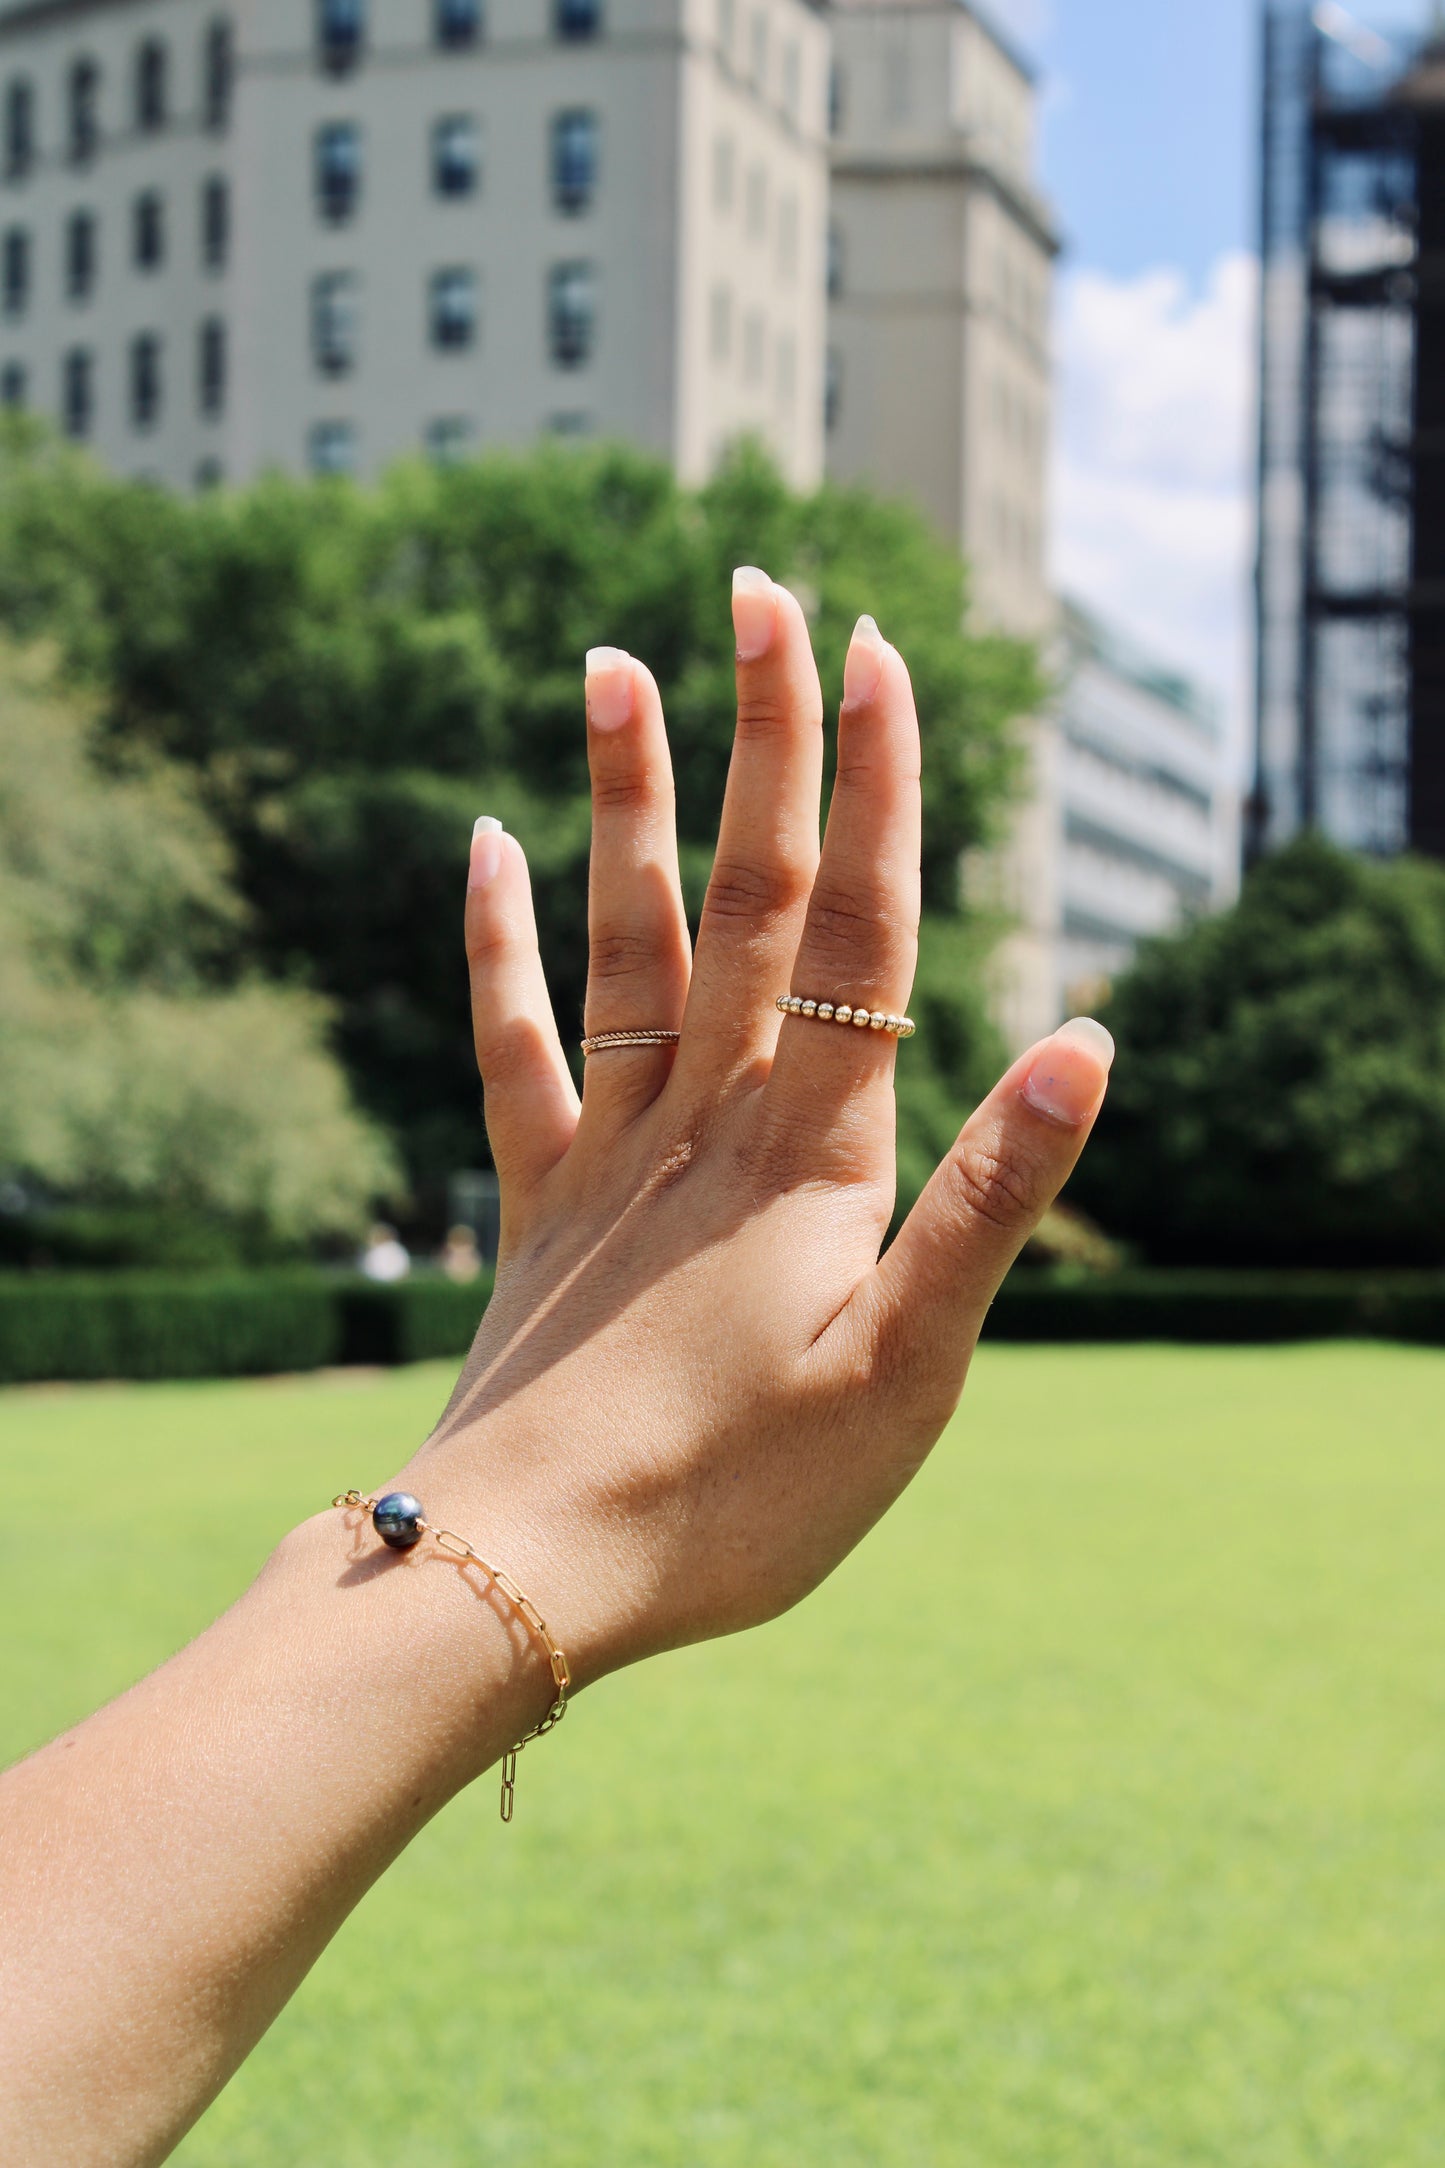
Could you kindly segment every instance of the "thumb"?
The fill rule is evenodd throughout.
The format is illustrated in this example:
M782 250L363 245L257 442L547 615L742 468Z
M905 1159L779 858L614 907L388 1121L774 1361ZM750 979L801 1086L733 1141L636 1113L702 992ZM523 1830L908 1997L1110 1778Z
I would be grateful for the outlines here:
M1019 1058L968 1121L859 1295L880 1342L888 1342L924 1390L935 1386L950 1408L957 1399L983 1319L1009 1267L1073 1170L1101 1106L1115 1049L1110 1033L1093 1019L1074 1019Z

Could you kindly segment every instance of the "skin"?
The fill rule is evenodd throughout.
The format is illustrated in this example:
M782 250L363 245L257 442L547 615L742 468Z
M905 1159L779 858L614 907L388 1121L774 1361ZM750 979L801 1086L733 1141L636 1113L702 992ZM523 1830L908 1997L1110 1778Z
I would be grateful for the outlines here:
M594 798L587 1030L680 1027L679 1046L606 1050L589 1058L580 1107L551 1020L521 847L497 832L473 839L465 940L489 1134L503 1190L503 1243L496 1293L438 1429L390 1479L339 1468L337 1482L414 1490L432 1523L459 1530L528 1592L566 1652L578 1689L643 1656L770 1619L813 1589L904 1489L955 1407L984 1314L1010 1262L1072 1169L1103 1096L1112 1046L1098 1025L1069 1025L1017 1061L974 1115L886 1255L878 1256L893 1206L893 1038L778 1013L785 989L903 1013L913 972L919 900L919 740L904 661L863 619L847 655L836 784L819 859L822 699L800 605L759 573L735 587L739 727L695 959L681 906L667 741L655 683L642 664L608 649L589 658L588 735ZM0 2156L13 2168L160 2162L253 2046L358 1898L431 1815L537 1722L552 1697L546 1658L486 1577L423 1546L401 1555L382 1548L363 1514L326 1511L286 1535L246 1596L162 1669L0 1778Z

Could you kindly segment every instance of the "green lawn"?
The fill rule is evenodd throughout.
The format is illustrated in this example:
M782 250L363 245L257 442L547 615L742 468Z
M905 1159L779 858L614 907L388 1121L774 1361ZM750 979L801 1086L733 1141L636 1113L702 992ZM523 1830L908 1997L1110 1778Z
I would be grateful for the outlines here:
M1445 1354L1337 1345L1279 1351L992 1349L979 1362L961 1423L891 1520L803 1611L760 1634L669 1659L588 1694L560 1733L526 1756L515 1826L500 1828L490 1779L452 1806L360 1910L261 2049L177 2156L199 2168L975 2168L1440 2168L1445 2118ZM0 1582L5 1674L0 1747L19 1752L158 1659L238 1590L282 1528L343 1485L384 1474L444 1399L446 1371L432 1367L380 1377L0 1394L0 1465L17 1512Z

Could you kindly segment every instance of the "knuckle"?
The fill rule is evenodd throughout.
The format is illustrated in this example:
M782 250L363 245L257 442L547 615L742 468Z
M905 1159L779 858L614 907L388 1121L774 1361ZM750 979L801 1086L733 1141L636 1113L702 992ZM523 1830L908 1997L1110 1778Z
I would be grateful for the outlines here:
M822 963L844 958L856 964L860 955L871 956L891 945L896 929L895 914L883 903L869 899L860 886L857 892L838 884L820 881L814 888L808 914L806 941L810 954L816 953Z
M803 868L779 859L767 864L718 860L712 870L702 914L703 921L771 920L799 909L807 897L809 884L808 875Z
M589 969L592 982L613 983L653 972L658 964L658 945L651 936L637 930L622 928L602 928L593 932L589 952Z
M1014 1236L1035 1217L1044 1199L1038 1172L1027 1159L1004 1142L964 1138L955 1145L946 1162L954 1198L968 1220L981 1220L1003 1233Z
M644 769L594 776L592 787L592 800L595 811L638 812L651 810L658 802L659 794L655 779Z

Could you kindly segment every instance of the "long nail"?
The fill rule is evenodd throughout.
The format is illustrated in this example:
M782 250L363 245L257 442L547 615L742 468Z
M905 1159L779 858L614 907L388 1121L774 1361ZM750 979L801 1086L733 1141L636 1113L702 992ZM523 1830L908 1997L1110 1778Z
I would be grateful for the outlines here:
M777 591L768 573L756 567L740 566L733 573L732 606L737 660L747 662L758 660L767 652L775 637L777 625Z
M480 816L474 824L468 872L468 890L480 889L490 884L500 868L503 852L503 823L493 816Z
M844 705L853 706L865 703L875 695L881 679L885 654L885 644L874 619L866 614L858 618L852 635L844 666Z
M1076 1126L1092 1115L1101 1099L1116 1047L1108 1030L1092 1018L1076 1018L1061 1026L1052 1036L1032 1066L1021 1088L1021 1097L1036 1112L1065 1126Z
M586 658L586 701L588 718L594 729L604 732L618 729L628 721L633 711L634 694L631 658L625 651L610 647L597 647L588 651Z

